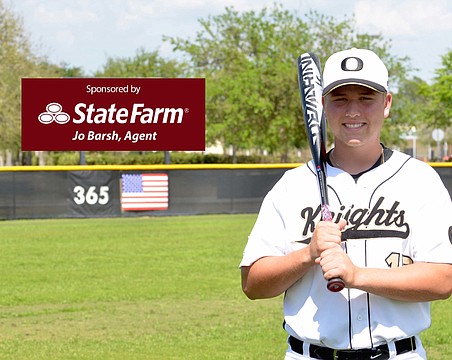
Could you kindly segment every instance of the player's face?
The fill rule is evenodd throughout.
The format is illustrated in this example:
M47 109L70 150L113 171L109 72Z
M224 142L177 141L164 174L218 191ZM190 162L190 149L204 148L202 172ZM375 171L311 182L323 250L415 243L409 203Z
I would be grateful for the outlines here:
M384 119L388 117L392 98L390 93L382 94L363 86L355 85L345 85L334 90L324 98L324 105L325 113L329 127L334 135L336 146L339 142L349 146L358 146L370 143L380 143L380 132L384 122Z

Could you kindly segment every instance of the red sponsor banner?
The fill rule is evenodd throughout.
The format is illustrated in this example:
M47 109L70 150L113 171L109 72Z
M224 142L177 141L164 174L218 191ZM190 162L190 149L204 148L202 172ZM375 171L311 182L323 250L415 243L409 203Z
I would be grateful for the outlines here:
M29 78L23 78L22 83L22 151L201 151L205 150L205 79L194 78Z

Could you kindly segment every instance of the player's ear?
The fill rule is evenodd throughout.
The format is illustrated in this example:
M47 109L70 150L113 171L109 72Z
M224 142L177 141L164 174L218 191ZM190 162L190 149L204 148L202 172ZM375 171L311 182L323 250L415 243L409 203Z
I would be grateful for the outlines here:
M390 114L390 109L392 105L392 94L390 93L386 93L385 96L385 103L384 114L384 118L388 118Z

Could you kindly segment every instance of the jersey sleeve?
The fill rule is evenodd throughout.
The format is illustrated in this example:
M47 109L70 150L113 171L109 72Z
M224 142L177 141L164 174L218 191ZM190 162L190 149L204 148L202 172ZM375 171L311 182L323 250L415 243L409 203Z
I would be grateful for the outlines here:
M420 202L417 204L416 219L413 224L413 254L416 261L452 264L452 205L451 198L447 190L436 171L429 167L428 171L423 172L424 179L422 188L417 189L420 196L416 196L415 199Z

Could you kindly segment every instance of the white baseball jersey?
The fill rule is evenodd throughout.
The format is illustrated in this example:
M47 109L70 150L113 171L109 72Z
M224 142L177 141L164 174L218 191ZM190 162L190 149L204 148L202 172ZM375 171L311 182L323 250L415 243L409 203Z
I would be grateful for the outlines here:
M407 266L414 262L452 263L451 227L452 223L452 205L450 196L439 176L429 165L394 150L391 157L384 163L360 176L356 182L349 174L331 166L327 166L328 195L334 222L346 219L347 225L343 237L347 239L345 249L354 264L361 267L384 268ZM428 302L405 302L393 300L354 289L345 289L337 293L329 292L320 266L315 265L305 276L287 290L284 299L285 329L291 335L310 343L337 349L358 348L367 348L418 334L430 326L430 310ZM316 224L321 220L317 185L313 164L309 163L286 172L264 199L258 218L248 240L240 266L248 266L260 258L268 256L283 256L308 245Z

